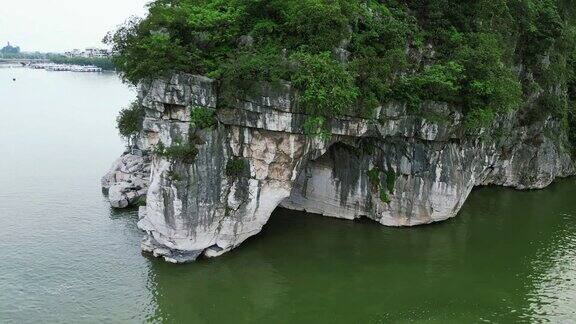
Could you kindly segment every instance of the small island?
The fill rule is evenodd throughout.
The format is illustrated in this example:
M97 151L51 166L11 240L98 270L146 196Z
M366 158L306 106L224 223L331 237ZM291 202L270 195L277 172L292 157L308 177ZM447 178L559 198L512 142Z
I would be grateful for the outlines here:
M416 226L454 218L475 186L497 185L522 189L543 189L557 178L574 175L576 72L576 10L570 1L408 1L227 1L211 0L200 3L153 1L147 19L130 21L105 39L114 49L114 62L126 81L140 87L139 99L119 116L119 129L132 145L102 181L113 207L141 204L139 226L146 234L141 248L176 264L224 254L261 231L275 208L281 207L346 219L368 218L386 226Z

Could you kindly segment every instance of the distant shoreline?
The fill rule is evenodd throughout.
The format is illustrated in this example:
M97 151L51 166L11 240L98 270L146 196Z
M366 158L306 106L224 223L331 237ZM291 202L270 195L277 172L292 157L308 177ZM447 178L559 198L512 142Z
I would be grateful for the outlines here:
M0 61L0 71L2 70L17 69L25 69L23 68L34 70L30 66L24 65L8 62L4 62ZM91 74L117 74L116 70L104 70L97 72L91 72ZM47 71L50 72L69 72L80 73L84 73L86 72L74 71ZM48 70L42 69L36 69L39 70L46 71Z
M103 70L110 71L114 71L115 69L114 65L111 58L96 58L74 57L69 57L62 55L56 56L49 56L47 59L53 63L60 64L72 65L89 66L95 66Z
M110 57L93 58L85 57L70 57L59 54L49 54L42 57L25 55L9 57L0 57L0 64L8 64L17 65L20 63L32 63L36 62L40 63L44 62L48 63L49 62L57 64L86 66L95 66L107 71L115 71L115 68Z

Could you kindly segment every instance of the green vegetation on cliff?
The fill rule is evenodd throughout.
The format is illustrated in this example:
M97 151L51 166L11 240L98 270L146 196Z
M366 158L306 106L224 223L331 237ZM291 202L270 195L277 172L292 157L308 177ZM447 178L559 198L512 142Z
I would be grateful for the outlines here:
M549 115L563 120L566 127L576 124L572 108L576 92L576 29L574 4L568 0L488 0L468 1L446 0L157 0L149 4L149 16L142 20L131 20L106 39L115 49L114 62L126 80L135 83L179 71L207 75L229 85L243 86L248 81L290 81L299 91L299 104L311 117L305 126L309 133L321 133L331 117L343 114L356 114L371 118L375 108L384 102L394 100L405 102L416 112L426 100L446 102L463 110L469 130L488 125L497 114L520 108L526 109L526 121L545 119Z
M154 149L154 153L165 158L187 164L193 164L195 161L198 154L198 150L194 143L189 142L189 143L182 144L181 142L175 142L172 146L166 147L163 142L159 142Z
M215 115L213 110L209 108L199 107L192 107L190 112L191 118L191 122L199 129L205 129L216 125L216 120Z
M127 140L129 145L133 145L137 137L141 131L145 115L144 108L137 102L133 102L130 106L121 110L117 118L117 128L120 134L123 138Z

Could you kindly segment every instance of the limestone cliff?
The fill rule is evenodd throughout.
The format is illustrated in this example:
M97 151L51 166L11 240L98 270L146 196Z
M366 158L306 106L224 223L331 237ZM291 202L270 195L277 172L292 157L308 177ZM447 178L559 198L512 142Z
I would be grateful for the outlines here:
M558 122L552 119L525 124L515 112L501 117L492 127L472 136L464 135L461 112L445 104L429 102L420 110L427 114L412 112L400 103L391 103L379 108L375 120L347 116L331 121L331 135L328 139L312 138L303 134L302 126L306 117L298 110L296 94L287 84L277 87L261 84L248 94L240 96L224 107L220 104L219 92L212 80L199 76L180 74L166 80L157 80L141 86L139 99L147 112L138 149L152 153L149 165L146 154L125 154L103 180L103 187L109 188L112 206L124 207L135 202L135 197L147 190L147 205L140 208L139 226L145 233L141 248L170 262L190 262L201 256L214 257L229 251L260 231L278 206L346 219L367 217L387 226L411 226L441 221L456 216L474 186L495 184L520 189L537 189L547 187L555 178L570 176L576 172L569 152L562 146L563 139ZM152 149L160 143L169 146L190 141L199 151L193 164L153 154ZM200 107L215 109L218 123L213 127L201 129L191 122L190 111ZM229 173L230 164L243 166L239 172Z

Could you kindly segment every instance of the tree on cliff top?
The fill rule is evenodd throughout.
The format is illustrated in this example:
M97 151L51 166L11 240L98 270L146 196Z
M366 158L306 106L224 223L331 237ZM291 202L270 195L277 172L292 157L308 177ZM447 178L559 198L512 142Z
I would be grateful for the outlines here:
M565 8L572 6L567 0L487 0L469 1L447 0L157 0L150 3L148 16L144 19L132 19L105 40L114 47L114 62L127 81L134 83L180 71L206 75L231 85L240 85L244 81L291 81L304 96L302 104L313 117L320 120L343 114L372 115L374 108L389 100L402 100L417 111L425 100L443 101L461 107L471 128L487 125L496 114L523 106L531 93L545 93L558 86L566 88L566 82L550 75L568 73L567 58L574 49L574 19ZM532 72L534 79L526 79L518 70L519 65Z

